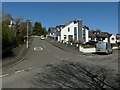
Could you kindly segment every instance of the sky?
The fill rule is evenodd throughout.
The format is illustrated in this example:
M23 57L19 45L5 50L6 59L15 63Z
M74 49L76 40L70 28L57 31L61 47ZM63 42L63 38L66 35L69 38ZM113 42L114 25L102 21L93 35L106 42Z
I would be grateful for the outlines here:
M90 30L94 30L99 29L102 31L111 33L112 34L117 34L118 32L118 3L116 2L3 2L2 5L3 10L5 13L9 13L11 14L13 18L17 18L17 17L21 16L25 19L23 20L29 20L29 19L33 21L33 25L37 20L37 22L41 22L43 26L47 28L58 25L63 25L68 22L77 19L82 19L84 25L88 26Z

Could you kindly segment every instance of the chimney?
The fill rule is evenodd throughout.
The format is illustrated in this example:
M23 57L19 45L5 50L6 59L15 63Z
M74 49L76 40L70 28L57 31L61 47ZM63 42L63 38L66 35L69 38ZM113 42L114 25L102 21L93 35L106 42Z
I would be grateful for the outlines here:
M78 19L78 40L82 40L82 20L80 19Z

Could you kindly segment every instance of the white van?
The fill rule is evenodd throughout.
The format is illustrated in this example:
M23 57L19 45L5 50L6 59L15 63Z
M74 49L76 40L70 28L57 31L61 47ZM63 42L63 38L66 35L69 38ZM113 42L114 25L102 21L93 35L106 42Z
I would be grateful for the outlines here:
M101 53L112 54L113 50L112 49L112 45L110 43L106 42L100 42L96 44L96 53Z

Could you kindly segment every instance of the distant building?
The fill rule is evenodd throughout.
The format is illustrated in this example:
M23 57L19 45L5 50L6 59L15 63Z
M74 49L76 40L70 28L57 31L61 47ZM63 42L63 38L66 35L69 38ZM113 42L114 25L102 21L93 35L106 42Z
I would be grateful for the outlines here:
M98 29L96 30L88 30L90 29L86 26L83 26L82 24L82 20L74 20L72 21L71 21L65 24L66 25L61 25L53 27L50 27L48 30L48 36L59 42L63 42L64 44L64 42L73 41L80 41L78 42L82 41L84 43L91 41L95 41L96 42L100 41L114 43L112 44L117 43L119 42L120 44L120 34L114 35L107 32L103 32Z
M110 39L111 34L107 33L109 32L104 32L91 30L89 32L89 41L98 41L109 42L109 37Z
M110 41L110 43L115 44L116 42L116 35L111 35L109 39Z
M55 38L55 34L56 28L54 27L50 27L48 30L48 36L54 38Z
M53 37L54 39L60 42L76 41L83 40L85 42L89 42L88 35L88 29L82 26L82 20L75 20L71 21L64 25L60 25L53 28L54 27L51 27L47 30L50 31L49 34L49 36Z
M120 34L117 34L116 37L116 42L119 43L120 43Z

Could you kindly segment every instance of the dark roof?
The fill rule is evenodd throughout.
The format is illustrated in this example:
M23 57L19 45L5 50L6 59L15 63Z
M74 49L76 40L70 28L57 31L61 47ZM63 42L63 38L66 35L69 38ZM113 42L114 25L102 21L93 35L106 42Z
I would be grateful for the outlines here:
M91 30L89 32L89 37L96 37L107 38L111 36L113 34L110 34L107 32L95 31ZM96 32L100 33L98 34L96 34Z
M78 21L79 20L75 20L67 22L65 25L59 25L55 27L51 27L47 30L53 31L57 29L58 27L60 29L65 27L72 23L72 22L77 23Z
M70 21L64 25L67 26L73 22L76 23L79 21L83 21L81 20L73 20L71 21Z
M95 35L94 35L92 30L89 30L89 37L95 37Z
M52 33L56 30L56 27L51 27L47 30Z
M112 35L106 32L99 32L101 33L96 35L98 37L102 37L100 38L104 37L102 38L107 38L111 36Z
M116 37L120 37L120 34L117 34Z
M56 26L56 28L62 28L66 26L64 25L58 25L60 26Z

